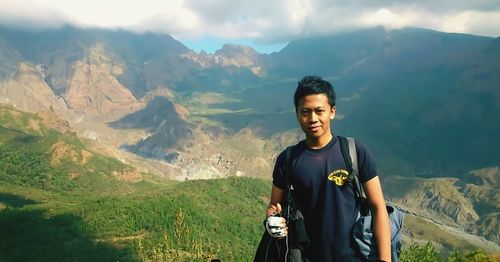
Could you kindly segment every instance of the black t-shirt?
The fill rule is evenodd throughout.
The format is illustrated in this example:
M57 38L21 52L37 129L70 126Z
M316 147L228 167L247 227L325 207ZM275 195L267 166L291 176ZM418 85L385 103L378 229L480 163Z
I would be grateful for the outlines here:
M320 149L310 149L304 141L299 142L294 148L291 155L292 166L291 183L294 188L294 199L303 213L308 235L311 240L310 248L306 251L306 255L310 261L359 261L351 244L351 229L356 218L356 201L353 183L342 183L335 179L348 171L341 152L338 138L334 136L332 140L324 147ZM356 141L358 159L360 182L363 183L377 176L375 163L371 154L362 143ZM283 190L287 190L286 178L284 172L285 154L283 151L277 158L273 173L273 184Z

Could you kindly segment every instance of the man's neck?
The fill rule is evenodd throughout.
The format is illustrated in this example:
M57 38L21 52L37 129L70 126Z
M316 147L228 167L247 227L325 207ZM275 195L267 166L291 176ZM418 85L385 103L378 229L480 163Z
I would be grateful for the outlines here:
M329 132L325 135L317 138L306 138L306 142L309 148L314 149L320 149L327 145L331 140L332 140L333 136L331 132Z

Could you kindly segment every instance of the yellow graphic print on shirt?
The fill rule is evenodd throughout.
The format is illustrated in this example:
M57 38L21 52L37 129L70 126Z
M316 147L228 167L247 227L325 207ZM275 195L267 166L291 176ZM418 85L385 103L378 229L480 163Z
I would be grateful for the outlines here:
M343 169L337 169L339 170L332 171L328 176L328 180L335 182L336 185L339 186L343 186L346 182L350 181L348 179L348 175L349 175L348 171Z

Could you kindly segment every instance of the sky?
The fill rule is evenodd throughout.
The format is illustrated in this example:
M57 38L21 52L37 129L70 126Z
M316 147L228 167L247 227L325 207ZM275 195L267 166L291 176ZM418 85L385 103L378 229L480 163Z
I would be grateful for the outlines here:
M390 30L406 27L420 27L446 32L463 33L496 37L500 36L500 0L424 0L418 1L400 0L218 0L36 0L0 0L0 25L33 29L55 28L68 25L84 28L124 29L139 32L153 32L171 35L196 52L205 51L212 54L225 43L248 45L262 53L278 52L289 42L295 39L331 34L376 26L382 26Z

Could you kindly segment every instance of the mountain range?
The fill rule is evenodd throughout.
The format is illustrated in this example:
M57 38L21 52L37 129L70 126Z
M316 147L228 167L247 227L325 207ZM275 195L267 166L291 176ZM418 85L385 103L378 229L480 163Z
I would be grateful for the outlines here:
M403 206L407 212L430 221L484 237L496 243L497 250L500 237L497 229L500 206L498 187L498 167L500 163L500 120L500 38L445 33L417 28L390 30L378 28L292 41L281 51L270 54L260 54L249 47L227 44L213 54L194 52L170 36L151 33L139 34L121 30L81 29L70 27L40 31L29 31L0 27L0 101L22 111L55 115L80 137L91 140L94 149L144 171L166 178L180 180L234 176L270 177L276 155L288 145L303 139L295 119L292 96L297 81L306 74L319 75L332 82L337 92L337 115L332 127L335 133L355 137L366 144L375 155L388 199ZM418 233L406 232L418 239Z

